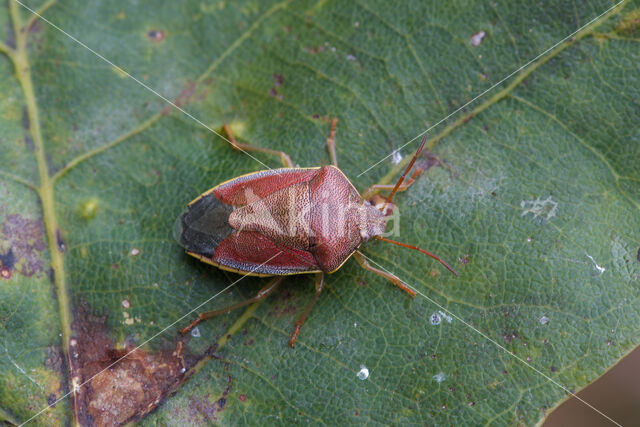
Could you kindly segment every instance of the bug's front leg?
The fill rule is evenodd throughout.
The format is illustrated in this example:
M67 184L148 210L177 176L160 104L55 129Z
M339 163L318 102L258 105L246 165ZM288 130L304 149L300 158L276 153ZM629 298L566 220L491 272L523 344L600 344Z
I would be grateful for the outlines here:
M362 196L363 199L368 200L380 191L386 190L390 191L393 190L394 186L393 184L374 184L363 191ZM407 180L407 181L398 187L397 191L405 191L414 183L417 176L424 172L424 169L418 168Z
M324 284L324 273L321 272L316 275L315 286L315 293L312 299L296 322L296 325L293 333L290 339L289 344L293 349L294 343L299 333L301 327L318 298L323 288Z
M266 153L276 155L280 157L282 162L284 166L290 168L294 168L294 165L289 155L284 152L267 148L259 147L244 143L241 143L235 140L228 125L224 125L223 127L226 133L233 148L240 151L254 151Z
M415 297L416 293L412 290L403 284L400 279L392 274L371 266L364 256L358 251L354 252L354 257L363 268L376 274L386 279L404 291L408 293L411 297Z

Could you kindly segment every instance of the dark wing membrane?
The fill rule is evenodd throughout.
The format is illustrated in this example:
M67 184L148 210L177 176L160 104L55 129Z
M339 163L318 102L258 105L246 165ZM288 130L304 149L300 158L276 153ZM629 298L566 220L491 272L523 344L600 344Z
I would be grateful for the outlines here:
M218 245L234 231L230 226L228 221L229 215L233 211L233 206L224 203L218 200L212 192L202 197L189 205L176 221L173 230L174 238L189 252L201 255L207 257L212 257Z

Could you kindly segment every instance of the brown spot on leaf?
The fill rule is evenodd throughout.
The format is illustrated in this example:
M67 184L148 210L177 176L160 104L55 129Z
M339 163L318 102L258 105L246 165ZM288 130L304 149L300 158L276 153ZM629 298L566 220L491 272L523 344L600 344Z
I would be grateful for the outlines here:
M155 42L159 42L163 40L165 38L165 34L163 30L150 30L147 34L147 35L151 41Z
M227 374L227 384L221 396L212 400L210 396L200 398L190 397L188 407L190 420L193 424L197 424L203 421L217 421L216 413L223 411L226 404L226 396L229 391L231 383L231 376ZM239 400L244 401L245 395L241 395Z
M42 24L40 19L36 19L38 20L34 20L32 24L26 29L31 33L40 33L42 30Z
M18 214L14 214L7 217L1 227L0 252L5 252L5 257L2 261L2 265L6 267L10 270L14 270L27 277L43 271L43 262L40 257L41 253L46 247L43 238L44 230L41 222L33 219L25 218ZM12 260L9 264L6 257L10 252Z
M506 343L510 343L514 338L517 338L517 336L515 332L511 333L506 333L503 335L503 339L504 339Z
M188 80L184 87L175 99L173 103L176 106L181 107L181 108L187 105L191 99L196 87L196 83ZM161 115L166 115L170 112L174 105L167 105L161 111Z
M210 402L208 397L197 398L195 397L190 397L188 406L189 412L189 418L191 423L196 424L201 423L204 421L217 421L217 417L214 415L217 411L216 402Z
M195 364L195 360L182 354L182 341L178 341L173 349L153 353L140 349L135 350L135 344L129 341L124 348L117 348L107 335L104 317L89 315L87 305L80 303L72 327L76 335L69 343L72 379L74 384L84 384L75 396L74 407L77 422L82 425L119 425L139 419L148 413L167 397L173 393L186 378L185 372Z
M276 97L281 100L284 99L282 95L278 93L278 89L277 88L283 84L283 76L280 74L273 74L274 84L270 90L269 91L269 95L272 97Z
M53 393L49 393L51 394L47 395L47 402L50 408L51 407L55 407L55 404L57 400L57 396Z

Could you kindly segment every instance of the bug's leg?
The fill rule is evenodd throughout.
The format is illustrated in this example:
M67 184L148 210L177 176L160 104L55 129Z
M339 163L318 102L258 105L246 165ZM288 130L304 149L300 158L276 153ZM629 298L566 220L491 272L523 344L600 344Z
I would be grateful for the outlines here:
M292 348L302 325L305 321L308 315L318 298L323 288L324 284L324 273L321 272L316 275L315 286L315 293L312 299L305 309L301 316L297 319L295 329L290 339L289 344Z
M327 144L331 159L333 165L337 167L337 158L335 149L335 145L334 134L336 125L338 120L337 118L333 118L331 124L330 132L329 136L327 140Z
M256 151L276 155L280 157L282 162L284 166L290 168L294 168L294 165L289 155L284 152L276 150L260 147L254 146L249 144L237 142L232 134L228 125L224 125L223 127L226 133L233 148L240 151Z
M363 199L368 200L380 191L387 190L392 191L395 185L392 184L374 184L363 191L362 195L361 195ZM398 187L397 191L405 191L415 182L415 178L423 172L425 171L419 167L407 180L407 181Z
M191 329L197 325L200 321L223 314L227 313L247 305L263 300L274 291L285 277L278 277L272 280L253 297L241 302L221 309L199 313L197 317L187 326L179 331L183 336Z
M401 281L401 280L392 274L371 266L364 256L358 251L354 252L354 256L358 263L365 269L385 278L398 287L406 292L413 297L417 294L414 291L405 286Z

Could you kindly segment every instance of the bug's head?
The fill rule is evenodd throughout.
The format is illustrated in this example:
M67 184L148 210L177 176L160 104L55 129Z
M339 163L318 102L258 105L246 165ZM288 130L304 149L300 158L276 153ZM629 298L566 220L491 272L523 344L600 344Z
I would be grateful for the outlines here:
M385 231L386 225L385 216L378 208L367 201L366 201L358 208L358 212L357 218L360 235L364 242L375 236L382 235Z

